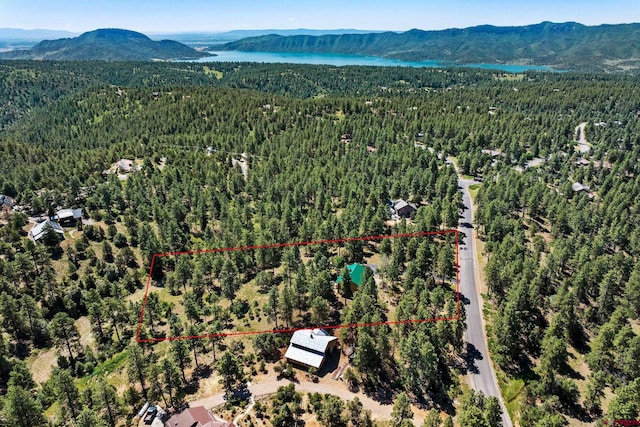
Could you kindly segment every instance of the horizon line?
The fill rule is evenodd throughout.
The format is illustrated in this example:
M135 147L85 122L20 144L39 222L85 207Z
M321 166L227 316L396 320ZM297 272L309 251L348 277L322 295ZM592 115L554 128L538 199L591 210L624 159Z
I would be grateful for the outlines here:
M348 28L310 28L306 27L288 28L239 28L227 30L204 29L194 30L170 30L148 29L144 30L116 27L101 27L80 31L64 29L48 28L44 28L0 27L0 30L35 31L41 31L62 32L76 35L80 35L85 33L103 29L119 29L137 32L150 35L177 35L200 34L221 34L239 31L330 31L354 31L374 33L389 32L402 33L414 30L425 31L434 31L461 30L486 26L501 28L506 28L510 27L514 28L538 25L545 23L560 24L576 24L588 27L640 24L640 21L613 23L586 24L576 21L563 21L559 22L544 20L543 21L520 25L499 25L488 23L466 26L453 26L444 28L432 29L414 27L406 29L370 29Z

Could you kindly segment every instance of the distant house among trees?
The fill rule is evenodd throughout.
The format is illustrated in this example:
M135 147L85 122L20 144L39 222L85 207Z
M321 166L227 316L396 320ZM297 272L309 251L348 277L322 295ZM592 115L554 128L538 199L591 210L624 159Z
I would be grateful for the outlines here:
M354 292L362 285L364 276L364 272L367 267L361 264L355 263L346 266L349 272L349 276L351 285L351 291ZM343 276L338 276L335 283L342 283L343 279Z
M3 215L7 220L10 216L11 212L14 208L14 201L11 197L4 195L0 195L0 213L1 213L5 214Z
M135 171L138 171L142 169L142 165L139 160L123 159L125 158L119 160L115 163L108 169L103 171L103 175L116 174L122 179L126 179L127 175Z
M336 348L338 342L337 337L331 336L323 329L304 329L295 331L291 339L290 344L284 356L290 363L307 368L312 367L319 370L325 362L327 354Z
M574 182L572 185L572 189L575 193L579 193L582 192L586 193L589 199L592 200L594 199L595 195L591 190L589 186L584 185L578 182Z
M14 205L14 199L9 196L4 195L0 195L0 208L5 209L3 208L13 209Z
M56 212L51 218L52 221L56 221L62 226L69 226L75 225L78 221L82 219L82 209L63 209Z
M410 203L402 199L392 200L391 204L392 216L399 218L409 218L417 211L417 207L414 203Z
M165 427L233 427L235 424L219 419L209 412L202 406L198 406L196 407L189 408L179 413L174 415L165 422Z
M130 173L132 170L134 162L133 160L125 159L121 159L117 162L116 166L118 171L122 173Z
M29 234L32 239L36 242L42 241L47 244L53 243L55 237L59 241L64 239L64 232L61 226L56 222L51 220L47 220L43 222L38 224L37 224L30 230Z

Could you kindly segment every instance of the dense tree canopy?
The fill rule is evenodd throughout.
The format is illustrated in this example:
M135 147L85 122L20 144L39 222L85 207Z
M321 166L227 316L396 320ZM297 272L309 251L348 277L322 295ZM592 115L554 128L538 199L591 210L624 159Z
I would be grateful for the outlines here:
M1 419L12 425L38 425L44 410L56 402L61 417L80 426L92 424L91 408L101 408L102 422L113 425L147 393L177 405L191 383L191 375L211 362L225 375L224 386L231 393L244 378L243 363L276 356L289 337L257 338L246 353L239 343L218 336L248 321L264 321L269 327L294 325L302 319L311 324L368 323L455 316L453 245L449 238L401 239L280 251L267 248L190 257L156 257L143 318L139 320L144 282L154 254L208 248L223 248L456 228L461 201L456 173L445 161L451 155L464 173L481 179L475 218L485 251L491 352L507 377L526 381L518 397L522 424L557 425L568 417L637 416L640 300L639 115L638 80L634 76L532 73L513 75L470 69L426 69L250 64L62 63L0 62L0 128L0 194L13 197L21 212L0 210L0 388L6 391ZM463 356L464 306L459 321L345 329L339 334L343 345L354 347L352 382L370 390L387 383L398 401L397 422L408 423L405 401L434 406L436 398L454 401ZM86 222L65 230L65 241L37 245L26 236L36 217L69 207L83 207ZM368 275L356 292L328 285L345 266L374 253L380 256L385 289ZM58 370L43 387L33 384L21 363L32 352L56 348ZM142 319L141 338L212 334L205 346L177 340L166 346L128 347L138 324ZM317 416L323 422L368 424L329 398ZM457 419L493 425L495 402L484 398L482 409L466 405ZM400 197L419 206L410 221L389 222L389 201ZM118 400L106 374L115 364L131 379L123 400ZM591 151L581 154L574 152L576 126L583 122ZM297 406L286 404L278 415L284 424L297 417ZM119 159L134 159L134 172L115 171ZM94 374L78 396L71 377L82 378ZM248 281L256 284L256 304L245 294ZM174 314L176 304L185 308L184 318ZM81 340L90 330L96 342ZM574 182L590 188L574 190Z

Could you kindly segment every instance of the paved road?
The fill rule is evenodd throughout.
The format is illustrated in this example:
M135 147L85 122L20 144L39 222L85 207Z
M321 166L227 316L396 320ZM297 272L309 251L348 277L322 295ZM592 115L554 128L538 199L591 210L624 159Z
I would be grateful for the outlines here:
M459 222L459 227L461 242L459 255L460 273L460 289L465 302L467 328L465 333L464 338L470 357L468 357L468 380L472 389L483 392L485 396L497 396L503 410L502 418L504 427L513 427L503 402L495 374L488 354L481 308L481 296L477 286L479 271L472 232L473 226L473 215L474 211L469 192L469 186L479 182L459 177L459 185L462 189L464 210Z

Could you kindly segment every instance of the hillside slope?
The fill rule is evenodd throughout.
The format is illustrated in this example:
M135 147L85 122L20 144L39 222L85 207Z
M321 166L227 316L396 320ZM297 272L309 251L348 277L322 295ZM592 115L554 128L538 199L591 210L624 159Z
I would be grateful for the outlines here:
M28 50L22 50L0 53L0 59L28 59L51 60L94 60L117 61L135 61L181 59L194 59L206 55L178 42L170 40L153 41L144 34L122 29L99 29L94 31L88 32L74 38L66 38L54 40L44 40Z
M443 60L462 64L469 63L503 63L541 65L549 65L558 68L599 71L625 69L640 66L640 24L587 26L574 22L562 23L543 22L539 24L516 27L499 27L486 25L461 29L450 29L439 31L424 31L415 29L402 33L387 32L383 33L332 35L316 36L286 36L270 35L243 39L223 45L221 50L267 51L276 52L309 52L371 55L406 60Z

